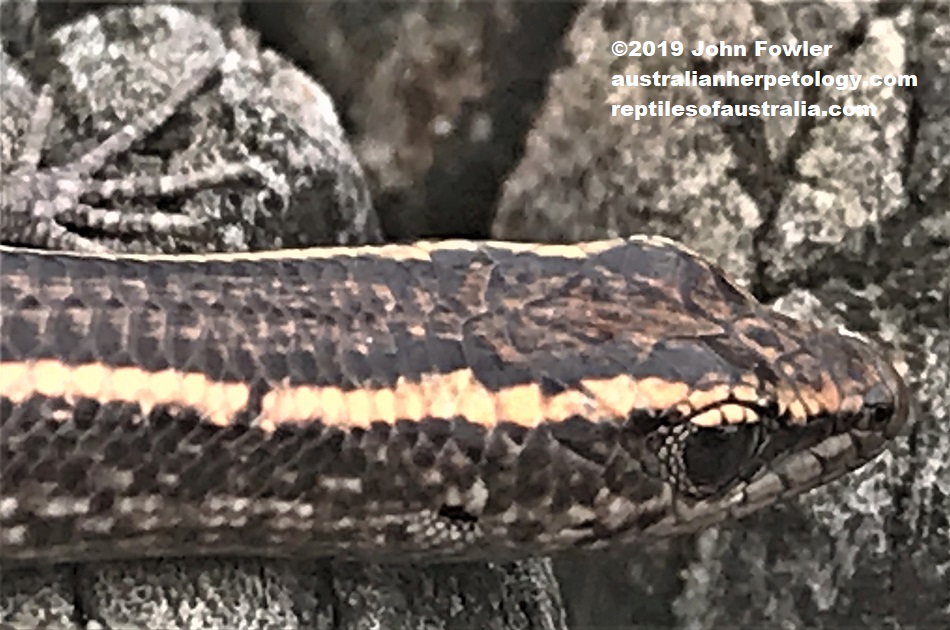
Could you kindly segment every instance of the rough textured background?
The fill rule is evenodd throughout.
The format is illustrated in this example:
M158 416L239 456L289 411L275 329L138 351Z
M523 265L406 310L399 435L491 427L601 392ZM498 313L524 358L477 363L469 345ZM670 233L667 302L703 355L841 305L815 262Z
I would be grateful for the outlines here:
M316 4L202 5L197 10L214 21L222 38L245 60L261 57L241 23L317 79L329 91L366 177L386 236L458 235L539 240L569 240L645 231L676 237L720 262L761 298L790 313L846 323L892 344L918 401L918 420L885 456L848 478L745 520L658 547L591 556L514 564L413 567L211 560L70 567L47 572L7 572L0 576L0 622L19 627L344 628L709 628L714 627L933 628L950 626L950 167L950 4L943 2L688 3L527 3L496 0L471 4L321 2ZM807 68L835 72L915 73L918 88L849 94L817 89L768 93L771 100L799 98L826 105L849 96L878 106L878 118L821 120L610 119L609 104L668 97L696 101L761 99L761 93L707 90L641 90L609 87L610 74L679 70L788 71ZM828 59L628 59L609 55L611 41L660 38L687 41L807 40L835 45ZM52 32L103 6L74 3L57 11L2 4L0 14L5 53L23 70L18 82L36 89L30 32ZM258 111L272 89L254 86L256 94L216 94L215 106ZM359 190L355 167L346 159L341 175L330 176L334 191ZM304 162L337 173L326 149L316 149ZM373 240L372 223L361 229L346 221L332 224L360 239ZM338 128L314 143L345 153ZM4 128L17 99L9 100L4 68ZM360 196L332 193L329 208ZM304 103L320 102L318 86L307 88ZM300 206L324 207L326 196ZM257 73L272 85L273 70Z

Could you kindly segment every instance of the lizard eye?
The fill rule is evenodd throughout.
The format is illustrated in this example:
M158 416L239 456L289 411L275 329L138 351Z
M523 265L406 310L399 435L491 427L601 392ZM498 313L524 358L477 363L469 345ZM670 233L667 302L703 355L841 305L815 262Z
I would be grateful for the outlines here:
M753 464L761 442L760 424L747 423L735 425L708 427L693 426L683 442L682 459L684 474L684 486L693 494L703 497L715 494L723 490L731 483L746 472Z

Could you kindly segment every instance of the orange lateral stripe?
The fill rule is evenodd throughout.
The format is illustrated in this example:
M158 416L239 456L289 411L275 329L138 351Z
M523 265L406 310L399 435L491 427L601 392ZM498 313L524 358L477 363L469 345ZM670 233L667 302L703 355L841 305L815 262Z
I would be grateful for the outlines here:
M175 405L194 409L215 424L222 426L229 424L233 416L247 405L251 389L244 383L214 381L199 373L188 373L172 370L149 371L133 367L114 367L99 363L71 365L52 359L43 359L30 362L0 362L0 395L18 404L37 394L53 398L61 397L71 401L86 398L105 403L117 402L138 403L146 413L157 405Z
M689 415L700 401L709 411L691 420L699 425L756 421L755 414L738 406L716 407L716 402L726 403L729 396L752 402L754 391L744 385L733 390L721 385L702 392L691 392L687 384L654 377L636 379L628 375L582 380L579 388L545 396L537 383L518 384L496 391L488 390L469 368L442 374L427 374L417 383L401 377L393 387L349 389L333 386L278 384L263 396L258 422L261 429L272 432L279 424L320 420L324 423L352 427L368 427L374 422L392 423L400 419L461 417L487 427L503 421L529 427L579 416L595 421L622 421L634 410L660 411L681 408ZM218 382L198 373L172 370L150 371L134 367L114 367L99 363L69 365L51 358L29 362L0 362L0 394L18 404L35 395L73 400L88 398L102 403L124 402L140 404L146 412L159 404L192 408L218 426L227 426L250 401L250 386L243 382Z

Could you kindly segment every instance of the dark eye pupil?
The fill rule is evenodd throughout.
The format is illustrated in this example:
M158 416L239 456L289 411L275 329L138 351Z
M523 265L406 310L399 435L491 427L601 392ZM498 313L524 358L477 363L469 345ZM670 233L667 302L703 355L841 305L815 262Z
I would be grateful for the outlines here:
M871 414L872 423L883 424L889 420L893 412L888 408L884 406L877 406L872 409Z
M724 488L752 465L752 460L758 441L758 425L744 424L730 427L695 427L686 439L683 457L686 474L691 485L703 496L716 493Z

